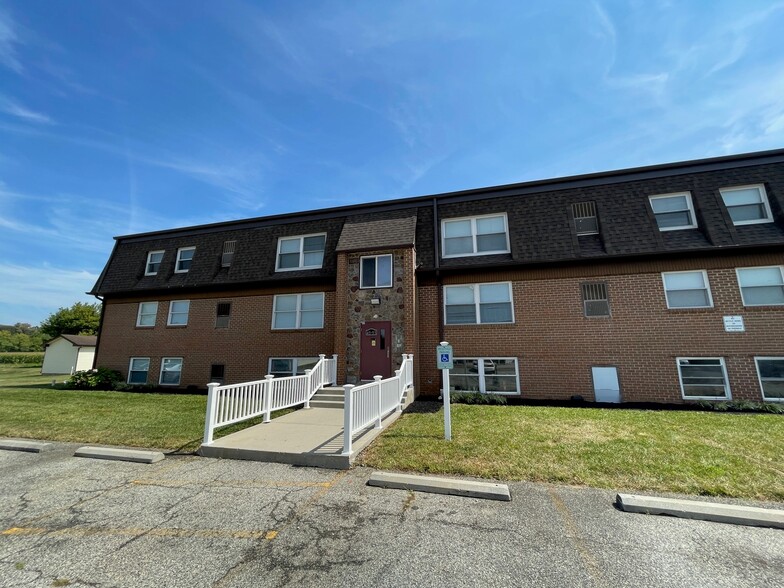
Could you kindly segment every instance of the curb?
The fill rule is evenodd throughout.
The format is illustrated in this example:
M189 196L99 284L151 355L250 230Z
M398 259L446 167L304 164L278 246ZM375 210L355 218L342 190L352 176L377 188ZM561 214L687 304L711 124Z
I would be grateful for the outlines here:
M27 440L3 439L0 442L0 449L4 450L37 453L48 451L54 449L53 443L39 441Z
M616 503L620 510L627 512L670 516L740 525L777 528L784 529L784 510L780 510L736 505L656 497L625 494L617 494Z
M404 489L416 491L460 496L503 501L511 501L508 485L495 483L471 481L449 478L442 478L383 472L375 472L370 476L367 485L395 489Z
M86 446L78 448L74 454L75 457L84 457L89 458L132 462L139 463L150 464L155 463L164 459L164 455L162 452L104 447L99 447Z

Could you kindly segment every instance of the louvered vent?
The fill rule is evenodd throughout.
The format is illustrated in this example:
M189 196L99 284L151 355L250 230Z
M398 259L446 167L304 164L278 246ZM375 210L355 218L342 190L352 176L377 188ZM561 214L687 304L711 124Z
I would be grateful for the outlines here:
M585 235L598 234L598 221L595 203L591 201L572 204L572 209L577 235Z
M609 301L607 291L607 285L604 283L586 283L582 285L582 291L584 306L584 312L586 317L597 316L609 316L610 312Z
M222 267L227 267L231 266L233 259L236 247L236 241L226 241L223 246L223 250L221 263Z

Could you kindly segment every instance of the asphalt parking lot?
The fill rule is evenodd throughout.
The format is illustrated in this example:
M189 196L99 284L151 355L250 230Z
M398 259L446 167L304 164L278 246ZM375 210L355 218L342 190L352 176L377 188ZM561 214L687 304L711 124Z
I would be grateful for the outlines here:
M664 587L781 587L784 577L784 531L623 513L613 507L614 492L524 483L511 483L512 502L499 502L367 487L368 470L359 468L346 472L186 456L172 457L152 465L73 458L74 445L58 444L55 451L40 454L0 451L0 585L5 586L147 586L151 587L310 586L401 586Z

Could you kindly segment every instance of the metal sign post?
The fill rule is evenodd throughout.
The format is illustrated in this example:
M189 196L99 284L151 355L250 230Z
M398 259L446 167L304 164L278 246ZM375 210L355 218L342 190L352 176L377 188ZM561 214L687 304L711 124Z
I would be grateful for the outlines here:
M437 348L437 367L442 370L443 386L442 396L444 403L444 428L446 440L451 440L451 416L450 393L449 370L453 368L453 348L447 342L442 341Z

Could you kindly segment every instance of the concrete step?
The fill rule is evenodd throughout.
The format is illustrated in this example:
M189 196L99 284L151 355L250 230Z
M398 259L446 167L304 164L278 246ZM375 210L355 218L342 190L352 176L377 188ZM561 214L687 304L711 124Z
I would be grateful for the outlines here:
M342 410L344 407L344 401L320 400L315 398L315 397L311 400L310 405L311 407L326 408L333 408Z
M313 397L313 399L324 400L338 401L343 402L344 400L344 395L341 394L317 392Z

